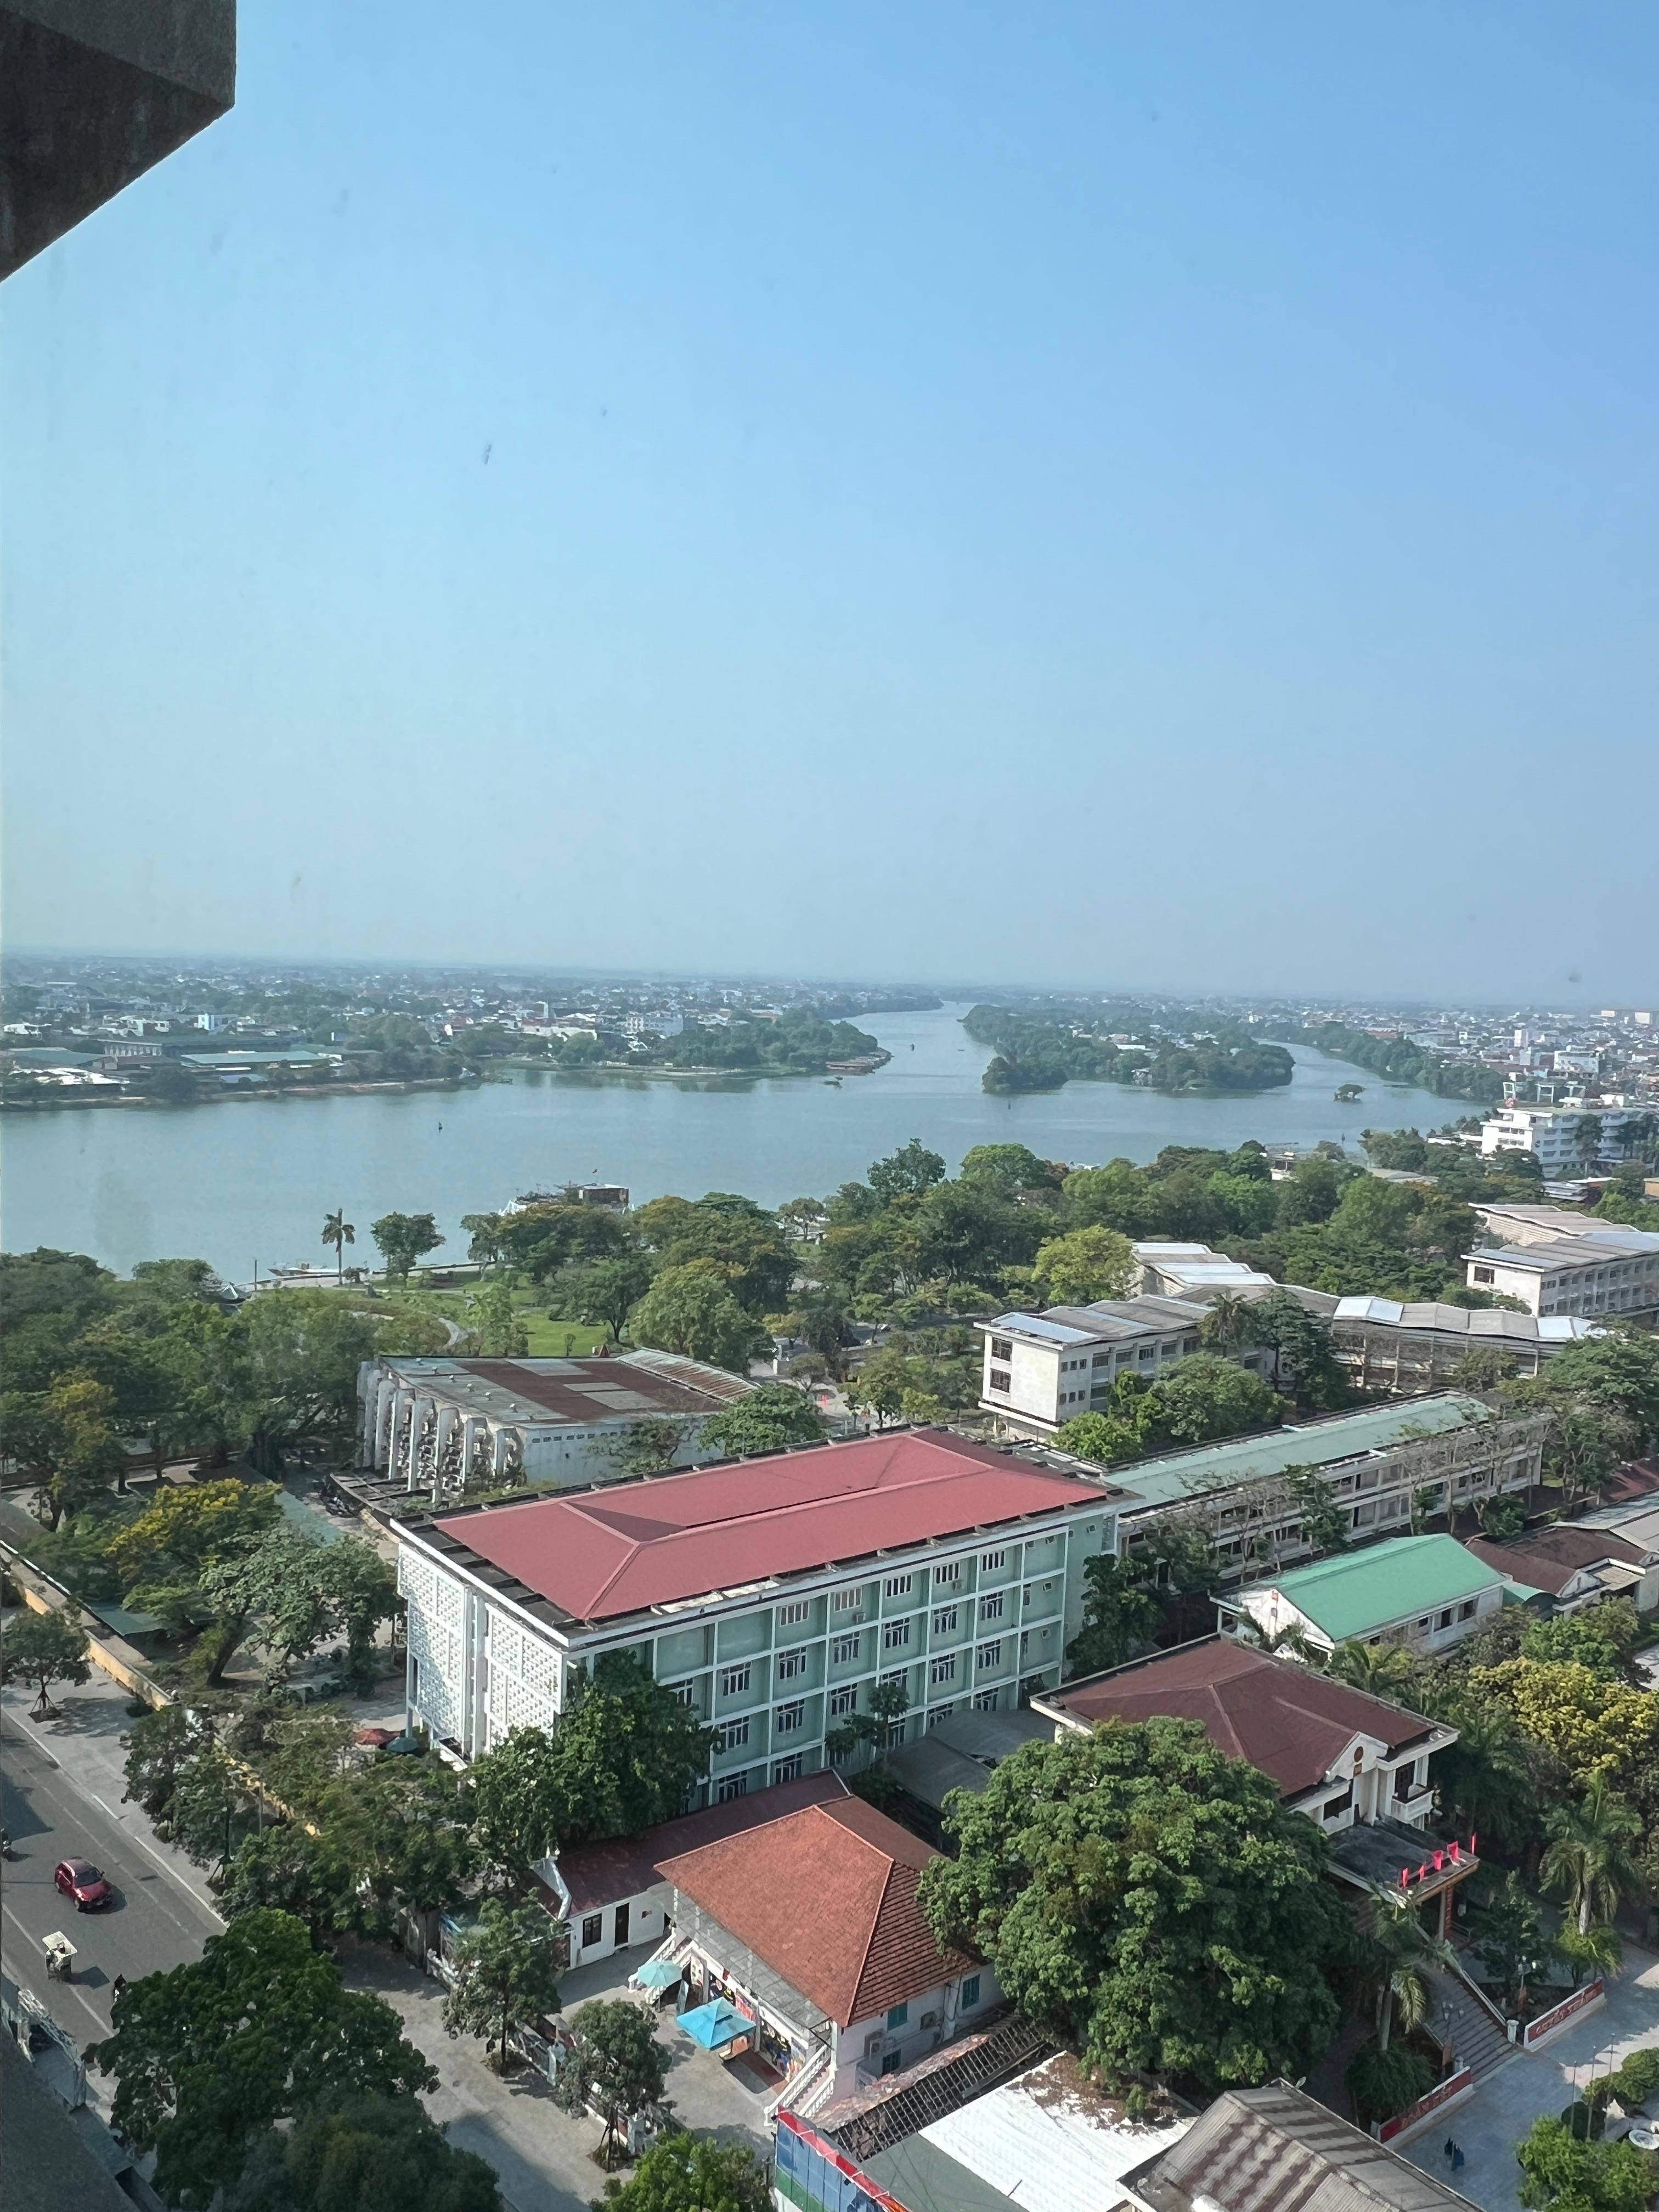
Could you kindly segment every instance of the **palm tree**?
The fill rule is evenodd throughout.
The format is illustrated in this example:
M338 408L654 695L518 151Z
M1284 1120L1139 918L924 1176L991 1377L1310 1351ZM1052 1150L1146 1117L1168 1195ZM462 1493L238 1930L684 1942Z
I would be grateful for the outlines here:
M1245 1340L1249 1322L1249 1302L1234 1293L1222 1291L1214 1297L1200 1324L1200 1335L1207 1348L1221 1352L1235 1348Z
M1442 1808L1475 1832L1516 1835L1526 1820L1528 1798L1528 1748L1502 1710L1460 1698L1444 1704L1437 1700L1424 1705L1457 1728L1457 1740L1435 1756Z
M321 1237L325 1245L332 1245L337 1254L337 1268L340 1285L343 1280L343 1248L349 1244L355 1244L355 1227L345 1220L342 1207L326 1215Z
M1384 1699L1396 1699L1409 1687L1416 1670L1409 1654L1397 1644L1348 1640L1335 1647L1328 1663L1328 1671L1338 1679L1364 1692Z
M1548 1816L1547 1829L1552 1839L1540 1865L1544 1886L1560 1893L1581 1936L1588 1933L1592 1923L1611 1923L1620 1902L1640 1888L1640 1875L1627 1845L1642 1831L1639 1815L1608 1790L1605 1776L1596 1774L1578 1806L1559 1806Z
M1425 1930L1410 1893L1374 1882L1367 1885L1373 1909L1367 1977L1377 1988L1378 2048L1386 2052L1395 2023L1407 2034L1422 2024L1431 2011L1432 1994L1426 1972L1430 1967L1455 1970L1455 1954L1449 1942Z

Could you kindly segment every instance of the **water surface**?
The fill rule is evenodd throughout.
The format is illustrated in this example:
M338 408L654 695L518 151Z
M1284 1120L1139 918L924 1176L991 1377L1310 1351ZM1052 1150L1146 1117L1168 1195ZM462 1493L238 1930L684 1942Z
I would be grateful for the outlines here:
M357 1257L374 1262L367 1224L386 1211L434 1212L453 1257L465 1256L460 1216L499 1207L521 1191L580 1178L628 1183L636 1203L666 1192L739 1191L770 1206L863 1176L871 1161L915 1135L944 1155L951 1171L971 1145L1013 1139L1072 1164L1151 1159L1163 1146L1355 1140L1361 1127L1437 1127L1457 1114L1457 1103L1379 1082L1347 1065L1297 1047L1296 1076L1288 1088L1246 1096L1177 1098L1110 1084L1072 1082L1058 1093L997 1098L979 1087L988 1052L965 1036L958 1007L869 1020L894 1059L880 1071L834 1087L816 1079L605 1079L527 1072L469 1091L261 1100L174 1109L73 1110L4 1117L0 1234L8 1250L44 1244L88 1252L124 1273L144 1257L200 1255L237 1282L259 1267L327 1261L318 1236L325 1212L341 1205L358 1231ZM1351 1079L1365 1085L1358 1103L1337 1105L1333 1091Z

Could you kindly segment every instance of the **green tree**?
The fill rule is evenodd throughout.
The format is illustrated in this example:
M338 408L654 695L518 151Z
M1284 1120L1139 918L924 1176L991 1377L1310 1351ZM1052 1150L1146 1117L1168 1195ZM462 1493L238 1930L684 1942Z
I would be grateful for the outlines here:
M383 1258L388 1275L404 1283L418 1261L445 1242L431 1212L412 1214L393 1212L382 1216L371 1224L371 1235Z
M667 1196L638 1209L634 1217L635 1230L657 1253L660 1267L670 1272L701 1262L717 1273L739 1306L752 1316L779 1310L785 1304L794 1269L795 1257L776 1218L740 1195L714 1192L695 1202Z
M1077 1638L1067 1647L1067 1662L1073 1675L1091 1674L1120 1665L1152 1640L1164 1614L1158 1595L1146 1584L1145 1563L1125 1557L1097 1553L1085 1561L1083 1626Z
M665 1267L633 1312L632 1331L635 1342L706 1362L741 1374L769 1342L766 1334L738 1302L720 1273L707 1261Z
M1044 1161L1021 1143L974 1146L964 1154L959 1170L959 1180L965 1184L994 1191L1006 1198L1019 1198L1032 1193L1050 1199L1059 1189L1066 1172L1061 1164Z
M327 1246L332 1246L337 1254L337 1280L343 1285L343 1249L349 1244L355 1245L355 1226L344 1219L343 1208L337 1208L325 1215L320 1239Z
M271 2130L252 2144L240 2179L226 2201L225 2212L504 2212L496 2175L483 2157L454 2148L414 2096L365 2096L330 2093L299 2114L290 2130Z
M59 1612L39 1613L25 1608L0 1633L0 1684L19 1680L36 1685L38 1694L34 1709L35 1717L49 1717L53 1711L48 1686L56 1680L80 1686L88 1680L88 1634L79 1625Z
M442 2010L446 2029L452 2037L471 2033L486 2038L486 2051L495 2050L497 2072L508 2070L511 2034L558 2008L558 1979L553 1943L557 1927L538 1903L528 1900L515 1906L489 1897L479 1905L477 1920L456 1945L453 1959L454 1978Z
M83 1372L58 1374L43 1392L8 1391L0 1401L0 1434L3 1434L6 1453L38 1486L38 1510L53 1531L65 1517L100 1498L126 1466L125 1455L114 1422L115 1397L110 1387Z
M491 1358L522 1358L529 1350L529 1336L526 1321L515 1305L512 1289L507 1282L499 1279L484 1283L467 1297L463 1314L471 1355Z
M277 1911L251 1912L206 1942L201 1960L129 1984L116 2001L112 2036L87 2049L87 2062L116 2078L112 2124L137 2154L155 2154L155 2187L182 2212L207 2212L219 2191L235 2187L252 2143L276 2121L294 2116L329 2092L407 2095L436 2087L437 2075L403 2036L397 2014L379 1998L345 1990L337 1967L314 1950L301 1923Z
M1516 2151L1522 2174L1519 2201L1530 2212L1644 2212L1659 2179L1659 2168L1652 2154L1641 2151L1626 2140L1610 2143L1580 2141L1559 2119L1540 2118Z
M1627 1598L1605 1599L1579 1613L1530 1622L1522 1642L1521 1655L1529 1660L1559 1664L1580 1664L1608 1680L1641 1681L1633 1667L1632 1653L1643 1633L1643 1624L1634 1604Z
M1328 1662L1328 1671L1335 1678L1369 1695L1399 1703L1407 1698L1414 1682L1417 1669L1410 1654L1401 1645L1381 1642L1368 1643L1350 1639L1336 1645Z
M604 2119L605 2130L601 2149L602 2162L608 2167L616 2162L615 2149L633 2118L663 2100L669 2054L655 2039L652 2018L626 2000L599 2001L584 2005L571 2019L574 2043L560 2069L555 2094L561 2105L574 2112L595 2107Z
M360 1887L362 1871L346 1862L328 1834L313 1834L297 1825L273 1826L243 1838L228 1861L218 1905L228 1923L256 1911L279 1911L304 1923L313 1942L321 1946L339 1933L365 1929Z
M1378 2049L1388 2051L1395 2027L1407 2033L1422 2026L1433 2003L1430 1970L1455 1971L1456 1957L1449 1942L1425 1930L1419 1916L1417 1901L1407 1893L1374 1881L1368 1884L1371 1922L1364 1937L1363 1973L1376 1992Z
M894 1152L872 1164L868 1175L869 1186L883 1206L890 1206L902 1199L918 1199L945 1178L945 1162L941 1156L923 1146L920 1138L914 1138Z
M480 1839L494 1863L509 1869L532 1863L558 1846L639 1831L681 1814L694 1786L706 1773L714 1736L678 1699L631 1659L611 1654L599 1660L592 1677L575 1676L570 1704L554 1734L520 1729L474 1763L471 1771Z
M630 1475L659 1474L672 1467L685 1446L693 1425L688 1420L658 1417L649 1417L630 1424L613 1455L620 1472Z
M1427 2059L1402 2044L1383 2048L1374 2039L1358 2049L1345 2071L1345 2080L1362 2125L1389 2118L1410 2106L1432 2086L1435 2075Z
M641 1253L632 1251L595 1260L571 1271L562 1301L575 1318L591 1325L604 1325L614 1337L620 1338L631 1310L649 1289L652 1276L649 1263Z
M197 1757L206 1735L202 1723L190 1709L178 1703L149 1710L136 1719L127 1738L125 1800L139 1803L154 1820L165 1820L181 1772Z
M603 2197L594 2200L595 2212L769 2212L772 2201L766 2166L746 2145L676 2132L656 2142L641 2156L629 2180L606 2179Z
M1581 1936L1595 1923L1612 1923L1621 1900L1640 1890L1640 1876L1629 1846L1641 1832L1641 1820L1631 1808L1612 1794L1602 1774L1594 1775L1579 1803L1558 1806L1549 1815L1547 1826L1549 1839L1540 1870L1546 1887L1560 1896Z
M825 1432L823 1422L810 1396L787 1384L770 1384L737 1401L703 1423L698 1450L724 1457L759 1455L790 1445L821 1441Z
M1253 1767L1218 1752L1195 1723L1159 1719L1024 1747L998 1766L983 1794L949 1797L945 1821L958 1853L930 1863L921 1882L924 1908L940 1942L972 1945L992 1961L1001 1985L1030 2018L1069 2043L1111 2080L1138 2074L1187 2080L1207 2090L1304 2073L1334 2034L1340 2014L1322 1968L1346 1940L1344 1914L1322 1876L1328 1845L1310 1822L1281 1807L1274 1784Z
M1314 1468L1305 1467L1285 1469L1285 1479L1288 1491L1296 1505L1302 1533L1306 1540L1322 1553L1345 1547L1351 1534L1347 1512L1337 1504L1334 1486Z
M1050 1304L1086 1305L1099 1300L1127 1297L1139 1270L1130 1240L1115 1230L1098 1225L1077 1229L1040 1244L1032 1263L1032 1275L1038 1291Z
M1495 1979L1504 2005L1518 2008L1526 1978L1541 1960L1548 1948L1543 1937L1541 1912L1513 1869L1482 1909L1469 1948Z

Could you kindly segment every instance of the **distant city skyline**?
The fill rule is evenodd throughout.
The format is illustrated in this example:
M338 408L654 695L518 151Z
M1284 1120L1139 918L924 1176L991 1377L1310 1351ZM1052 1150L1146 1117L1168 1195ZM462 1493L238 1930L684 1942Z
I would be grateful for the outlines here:
M1158 11L853 4L831 12L626 4L586 15L510 0L477 21L432 5L243 0L235 109L9 281L0 353L7 940L161 957L191 943L255 959L860 975L874 981L973 972L992 987L1139 990L1480 1005L1646 1006L1659 996L1652 887L1659 772L1651 242L1659 218L1650 112L1659 20L1643 11L1402 3L1382 15L1176 0Z

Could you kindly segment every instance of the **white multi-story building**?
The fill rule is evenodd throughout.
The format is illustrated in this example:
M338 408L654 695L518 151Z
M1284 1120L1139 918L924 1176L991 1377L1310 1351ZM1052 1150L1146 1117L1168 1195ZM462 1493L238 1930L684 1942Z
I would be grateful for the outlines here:
M1487 1157L1507 1152L1527 1152L1536 1156L1546 1176L1555 1179L1574 1169L1581 1173L1603 1161L1622 1158L1626 1133L1652 1119L1638 1108L1618 1106L1505 1104L1481 1124L1480 1152Z
M994 1414L1012 1432L1048 1436L1079 1414L1106 1408L1114 1383L1126 1373L1150 1382L1201 1348L1200 1329L1206 1310L1204 1304L1152 1295L1120 1301L1103 1300L1084 1306L1060 1305L1036 1313L1011 1313L975 1326L982 1340L981 1410ZM1247 1349L1238 1355L1242 1364L1264 1371L1272 1354Z
M516 1482L583 1484L617 1477L619 1453L635 1427L650 1422L676 1425L672 1464L690 1465L698 1455L703 1423L756 1387L744 1377L673 1354L641 1348L626 1353L579 1358L383 1358L364 1363L359 1371L359 1465L415 1492L428 1490L437 1498Z
M522 1727L556 1728L579 1674L607 1653L626 1654L667 1685L718 1735L704 1796L722 1799L821 1768L827 1734L870 1706L878 1683L902 1683L909 1703L890 1740L906 1741L959 1706L1011 1710L1026 1682L1057 1683L1066 1645L1081 1627L1085 1560L1115 1548L1118 1490L932 1429L896 1431L752 1461L447 1514L398 1527L399 1588L408 1604L409 1714L454 1756L469 1760Z
M1468 1279L1470 1286L1516 1297L1528 1313L1546 1319L1565 1316L1650 1318L1659 1312L1659 1234L1586 1220L1583 1233L1526 1246L1478 1246L1467 1256Z

